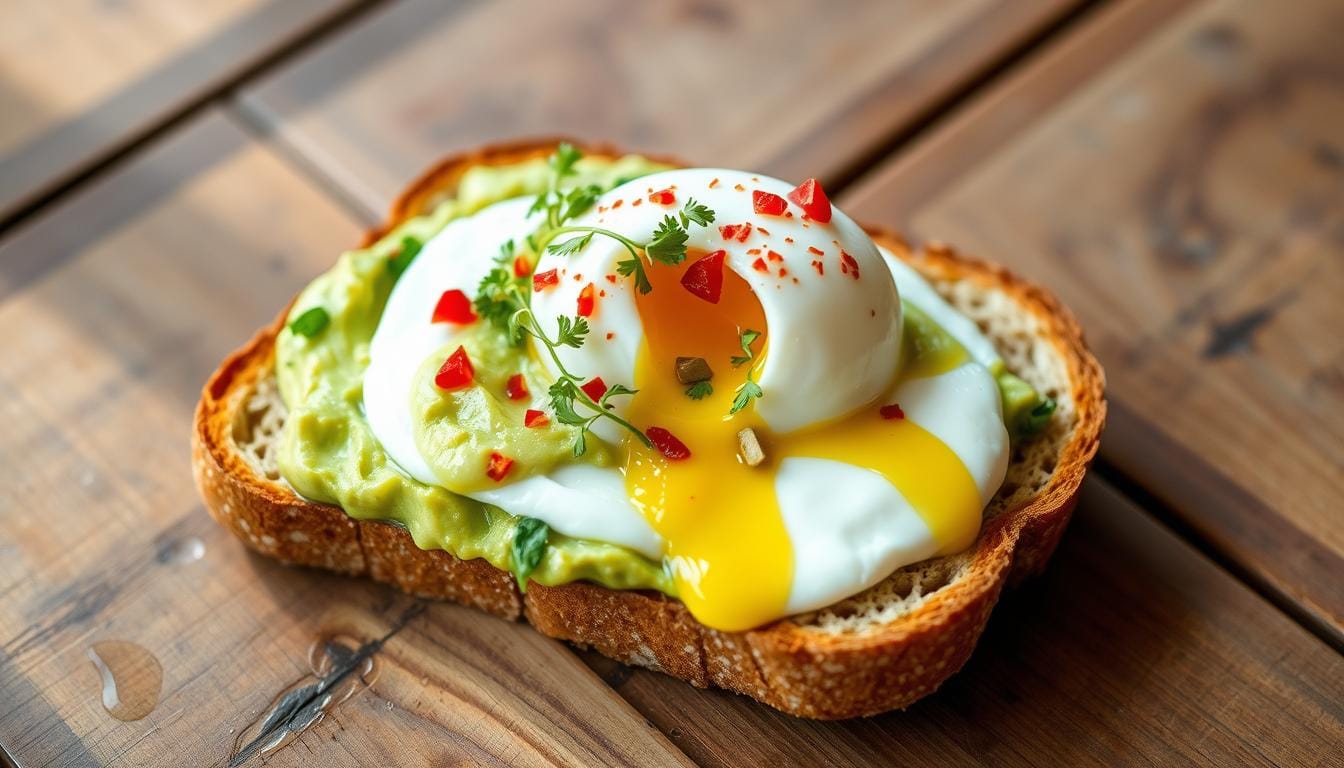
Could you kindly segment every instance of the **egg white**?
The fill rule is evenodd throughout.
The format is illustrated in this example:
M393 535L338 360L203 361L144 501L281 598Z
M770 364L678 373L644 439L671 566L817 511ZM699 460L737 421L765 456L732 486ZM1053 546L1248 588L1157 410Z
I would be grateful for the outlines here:
M716 210L716 225L693 233L691 247L729 250L727 265L751 284L766 314L771 344L759 382L767 395L757 402L758 412L775 430L786 431L833 418L884 394L903 408L908 419L938 437L963 461L986 504L1002 482L1009 455L997 386L987 368L999 355L971 321L954 311L914 270L877 248L855 223L836 209L830 228L752 213L750 195L709 195L708 180L719 178L718 190L732 190L737 183L786 195L790 184L724 169L692 169L640 178L606 194L586 219L642 240L669 209L648 203L629 205L648 190L677 185L678 205L691 196ZM794 574L786 611L792 614L828 605L873 585L899 567L931 556L938 548L927 525L900 492L880 474L865 468L824 459L788 458L780 462L774 486L794 554ZM472 296L504 239L523 240L539 222L527 214L530 198L500 202L450 224L429 241L393 289L371 344L364 384L365 414L374 433L394 462L409 476L430 485L441 484L415 444L411 400L415 374L427 357L453 342L460 329L428 321L442 292L456 288ZM657 560L663 551L660 537L628 499L620 469L574 465L466 495L514 514L540 518L561 534L620 544ZM579 291L589 282L606 292L590 322L593 331L582 350L563 349L565 365L611 382L631 383L643 333L630 279L605 280L624 253L600 236L584 251L561 262L549 255L538 268L564 270L560 286L533 296L534 311L543 322L574 313ZM938 376L891 384L900 355L900 296L927 313L967 348L973 360ZM858 262L863 280L818 278L807 244L824 242L826 268L836 269L839 249L834 239ZM790 280L756 272L746 251L766 244L784 256ZM768 238L754 233L747 243L723 244L717 224L749 222L769 229ZM598 432L604 439L619 440L620 432ZM618 210L609 207L618 198L626 201Z

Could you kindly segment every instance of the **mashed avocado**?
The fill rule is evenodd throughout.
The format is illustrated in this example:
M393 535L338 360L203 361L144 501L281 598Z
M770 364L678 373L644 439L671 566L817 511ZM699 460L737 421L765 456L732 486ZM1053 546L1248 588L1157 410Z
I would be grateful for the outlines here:
M462 559L483 558L500 569L513 570L513 545L520 519L499 509L408 477L390 460L363 416L363 376L369 360L369 345L398 274L388 265L407 242L426 242L452 220L469 215L494 202L543 191L549 179L546 162L540 159L511 166L471 168L460 182L457 198L440 203L432 212L410 219L369 247L348 252L301 293L291 313L291 320L318 306L330 319L312 338L284 328L276 340L277 379L289 413L277 458L283 476L301 495L340 506L355 519L381 520L404 526L421 549L442 549ZM447 395L433 387L433 370L452 350L426 360L412 397L418 446L445 485L457 488L483 487L481 456L502 439L524 472L540 472L572 460L570 427L522 428L523 404L497 398L507 374L522 370L532 391L544 390L548 383L540 365L521 348L511 347L488 323L481 323L461 340L478 367L475 385ZM548 586L584 579L617 589L651 589L675 596L673 582L661 564L621 546L568 537L552 531L541 560L529 578ZM907 303L905 310L906 365L930 373L967 358L965 350L939 326ZM1003 370L994 370L1002 392L1005 420L1015 437L1036 422L1048 404L1027 383ZM579 162L573 184L595 184L605 189L666 167L632 155L615 161L585 158ZM614 460L608 451L596 447L580 460L605 464Z

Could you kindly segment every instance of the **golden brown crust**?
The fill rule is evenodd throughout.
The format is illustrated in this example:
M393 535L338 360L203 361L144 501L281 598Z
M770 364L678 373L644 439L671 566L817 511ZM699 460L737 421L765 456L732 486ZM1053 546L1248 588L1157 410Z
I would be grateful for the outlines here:
M223 362L204 387L193 430L193 463L196 479L211 515L256 551L286 562L369 576L413 594L461 602L510 620L523 617L544 634L595 649L619 661L657 669L702 687L712 685L744 693L792 715L829 719L868 715L906 706L928 694L966 662L1004 585L1041 569L1056 546L1072 512L1085 471L1096 451L1105 413L1102 371L1086 347L1078 321L1052 295L997 266L968 259L937 243L914 252L895 234L869 229L880 243L934 279L968 280L1009 295L1033 315L1068 367L1077 427L1059 456L1050 483L1027 503L987 521L962 573L908 613L883 626L858 632L828 632L786 619L745 633L724 633L701 626L679 602L654 593L611 590L583 582L548 588L534 583L521 595L511 575L480 560L462 561L444 552L418 550L406 531L390 524L353 520L337 507L305 501L281 484L259 476L236 450L233 435L244 397L273 369L274 340L284 315ZM416 182L395 202L388 223L365 236L368 243L453 190L465 169L481 163L507 164L550 153L555 140L493 146L447 159ZM619 155L609 146L588 146L586 155Z

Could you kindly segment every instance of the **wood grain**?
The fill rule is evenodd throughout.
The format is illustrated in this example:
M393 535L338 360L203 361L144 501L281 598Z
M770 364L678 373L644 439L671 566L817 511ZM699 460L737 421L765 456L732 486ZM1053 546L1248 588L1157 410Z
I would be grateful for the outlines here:
M0 168L0 217L160 122L198 94L228 79L354 4L359 0L196 0L190 3L106 2L95 0L60 0L56 2L6 2L0 33Z
M377 679L266 761L272 765L329 764L686 765L689 761L565 647L515 625L444 605L422 607L370 583L284 567L252 556L204 514L191 481L187 443L192 407L205 377L221 357L359 235L355 222L217 110L185 127L128 166L0 242L0 325L7 335L0 376L0 608L0 740L22 765L224 765L243 734L285 689L309 679L308 650L318 638L350 637L356 644L381 639ZM114 721L101 707L99 678L86 653L105 639L134 642L153 653L163 669L162 698L148 718L131 722Z
M656 673L626 668L595 655L586 657L620 692L703 766L840 765L1317 765L1344 740L1344 660L1101 482L1090 479L1072 523L1046 574L1004 598L969 664L939 691L903 713L832 723L799 722L752 705L748 699L721 692L692 690Z
M1039 29L1080 3L1075 0L900 2L852 0L844 2L688 0L654 4L599 0L571 3L496 2L447 4L418 0L391 7L244 92L243 114L279 136L301 158L376 220L402 185L446 152L488 142L529 135L567 133L662 153L679 153L700 162L829 180L875 149L880 142Z
M1344 312L1338 298L1344 287L1344 53L1333 31L1344 25L1344 8L1333 2L1301 2L1288 13L1259 3L1219 0L1179 5L1163 1L1122 3L1106 11L882 167L844 198L845 208L858 217L904 226L918 237L945 239L1046 282L1078 312L1109 375L1113 426L1101 445L1104 459L1173 509L1183 524L1339 646L1344 644L1344 529L1339 512L1344 488L1344 335Z

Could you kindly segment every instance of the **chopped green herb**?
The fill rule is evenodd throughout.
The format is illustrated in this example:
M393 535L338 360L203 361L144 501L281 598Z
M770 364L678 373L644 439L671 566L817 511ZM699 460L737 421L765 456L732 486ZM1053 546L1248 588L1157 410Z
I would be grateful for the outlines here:
M517 524L512 544L512 553L513 571L521 592L526 592L527 579L540 563L547 547L550 528L543 520L524 516Z
M1035 434L1046 426L1057 407L1056 401L1052 398L1046 398L1022 416L1020 428L1020 434L1025 437Z
M314 337L328 326L331 317L323 307L313 307L302 313L289 324L289 329L295 334L310 338Z
M424 245L421 241L414 237L404 236L398 253L388 260L388 270L395 277L400 277L419 253Z
M695 383L686 389L686 395L694 400L700 400L712 394L713 392L713 387L710 381L704 380Z
M746 380L743 383L736 391L733 403L729 413L731 415L735 414L743 409L753 400L763 396L763 392L759 385L752 379L753 371L749 369Z
M739 367L744 364L751 361L755 358L755 354L751 348L754 343L762 336L761 332L750 329L744 329L740 331L739 337L740 345L744 354L741 356L734 356L729 360L734 367Z

